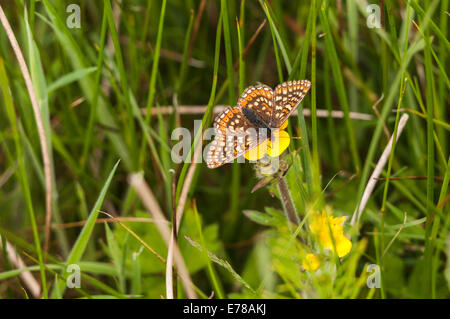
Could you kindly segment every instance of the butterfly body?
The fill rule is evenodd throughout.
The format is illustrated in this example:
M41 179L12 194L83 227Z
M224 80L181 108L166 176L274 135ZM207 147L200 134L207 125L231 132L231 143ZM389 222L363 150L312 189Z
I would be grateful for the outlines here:
M272 136L271 131L272 133L273 128L270 127L268 123L255 112L251 109L247 108L242 108L242 112L247 119L249 121L252 123L256 130L263 129L264 131L265 129L268 134L268 136Z
M311 83L307 80L291 81L285 82L279 85L273 90L268 85L263 85L251 86L245 89L238 101L236 107L228 108L216 117L214 124L216 135L214 141L210 144L206 159L207 166L210 168L215 168L231 161L256 147L267 139L272 140L275 132L283 125L291 114L297 107L309 90Z

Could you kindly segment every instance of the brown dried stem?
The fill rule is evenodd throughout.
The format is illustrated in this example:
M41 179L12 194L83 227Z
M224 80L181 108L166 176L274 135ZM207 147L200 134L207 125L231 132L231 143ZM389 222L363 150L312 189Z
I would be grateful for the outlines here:
M1 6L0 4L0 19L8 37L19 64L20 69L25 81L31 102L34 114L40 140L43 162L45 179L46 205L45 232L45 238L44 251L47 253L50 239L50 230L52 214L52 185L51 166L48 143L37 97L35 91L28 68L19 45Z

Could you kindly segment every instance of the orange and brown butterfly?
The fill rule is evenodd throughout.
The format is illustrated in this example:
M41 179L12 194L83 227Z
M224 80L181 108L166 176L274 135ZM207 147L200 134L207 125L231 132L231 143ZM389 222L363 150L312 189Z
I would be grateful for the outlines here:
M242 155L251 160L256 160L262 157L266 153L270 156L277 156L283 152L289 144L289 135L283 130L287 125L289 117L306 95L312 84L307 80L285 82L279 85L273 90L268 85L259 85L246 88L237 103L237 107L229 107L215 118L214 127L216 135L207 152L206 163L209 168L215 168L230 162ZM281 143L279 138L285 138Z

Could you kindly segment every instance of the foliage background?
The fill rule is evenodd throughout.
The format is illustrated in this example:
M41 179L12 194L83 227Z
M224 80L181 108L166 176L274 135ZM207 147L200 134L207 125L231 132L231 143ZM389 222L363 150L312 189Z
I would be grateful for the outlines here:
M41 154L42 141L21 70L4 29L0 27L0 232L3 245L0 261L0 297L5 298L37 297L30 293L30 282L18 276L30 269L44 297L135 297L158 298L166 296L165 264L141 244L139 238L165 259L168 248L149 215L141 195L132 184L132 173L141 172L168 221L183 197L182 188L188 189L178 243L199 297L232 298L449 298L450 281L449 193L449 159L448 1L381 1L381 29L367 27L367 1L202 1L137 1L49 1L0 1L23 53L37 97L48 146L51 177L52 229L49 246L45 254L46 172ZM234 105L244 87L262 82L273 87L289 79L310 79L313 87L299 108L311 111L311 116L291 118L290 135L303 138L292 142L283 159L291 165L285 178L297 211L302 220L297 239L289 232L276 184L265 187L250 193L258 181L253 164L230 164L211 171L205 165L175 164L169 152L178 141L170 138L176 126L193 130L193 119L203 119L206 128L211 125L213 105ZM410 117L380 177L391 179L377 182L358 227L344 226L353 243L353 251L341 260L326 254L326 261L316 273L302 270L304 254L318 250L309 231L307 213L328 209L336 216L352 216L372 172L403 112ZM78 263L83 273L81 289L64 289L65 264ZM81 6L81 29L66 28L67 6L73 2ZM381 264L381 289L367 288L368 264ZM9 243L29 268L18 271L5 242ZM342 111L343 117L317 117L315 109ZM205 113L185 114L194 105L207 106ZM176 112L168 115L160 112L167 105L177 105ZM108 219L100 210L121 218L121 225ZM370 115L370 120L356 120L351 112ZM185 287L179 280L176 296L185 297ZM208 257L198 245L215 254Z

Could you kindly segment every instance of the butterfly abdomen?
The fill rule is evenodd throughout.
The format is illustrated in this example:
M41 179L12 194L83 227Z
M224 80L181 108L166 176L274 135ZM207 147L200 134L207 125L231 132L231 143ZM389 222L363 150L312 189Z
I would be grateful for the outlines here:
M269 130L270 130L270 128L268 124L255 112L252 109L248 108L242 108L242 112L247 119L258 129L261 128L265 128Z
M248 108L242 108L242 112L247 119L252 123L258 132L259 134L259 138L265 139L263 138L269 137L271 141L273 136L272 134L273 128L272 128L253 110Z

